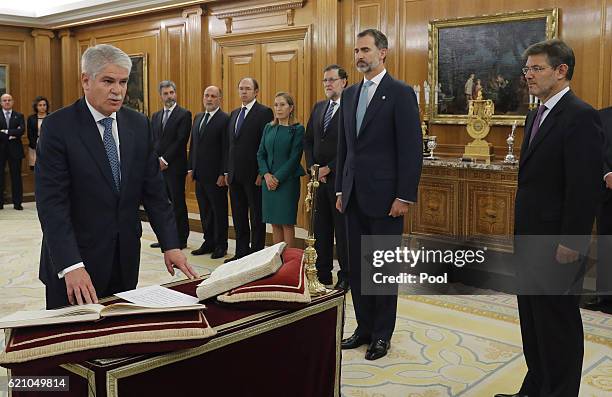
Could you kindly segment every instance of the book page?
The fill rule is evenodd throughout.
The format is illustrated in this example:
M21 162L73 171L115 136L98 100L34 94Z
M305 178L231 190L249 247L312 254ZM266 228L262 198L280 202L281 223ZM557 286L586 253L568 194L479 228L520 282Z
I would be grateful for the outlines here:
M275 257L279 258L286 245L286 243L282 242L255 252L242 258L224 264L215 269L211 274L209 278L201 282L199 285L207 285L219 279L223 279L233 275L251 270L274 261Z
M85 305L77 305L59 309L47 310L22 311L16 312L4 317L0 318L0 328L10 328L14 327L38 325L94 320L100 317L100 313L104 306L99 304L87 304Z
M166 308L184 306L190 306L198 303L199 299L195 297L157 285L141 288L114 294L117 296L125 300L141 307L158 308Z

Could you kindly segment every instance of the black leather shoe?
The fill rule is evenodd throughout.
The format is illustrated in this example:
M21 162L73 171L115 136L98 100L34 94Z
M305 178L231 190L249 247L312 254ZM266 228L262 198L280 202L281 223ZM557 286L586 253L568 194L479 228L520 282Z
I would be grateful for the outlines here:
M154 243L150 244L150 247L153 248L160 248L161 246L159 242Z
M217 259L225 257L226 253L227 255L227 250L222 248L218 248L214 250L214 251L211 255L211 259Z
M600 311L607 314L612 314L612 301L605 299L601 297L596 297L592 301L584 305L584 309L595 311Z
M386 355L390 347L390 342L380 339L370 343L365 355L365 359L370 360L376 360Z
M15 204L14 207L15 210L23 210L23 208L21 204Z
M348 338L342 340L341 344L341 348L344 349L353 349L359 347L359 346L368 344L372 341L370 337L362 336L355 334L352 335Z
M348 280L347 280L341 279L343 280L339 280L334 287L335 290L342 290L345 292L349 292L347 291L351 288L350 287Z
M228 263L235 260L242 258L236 255L232 257L224 260L224 263Z
M528 395L521 394L517 393L518 394L495 394L495 396L493 397L528 397Z
M198 249L191 251L191 254L196 256L198 255L202 255L212 253L214 252L214 248L206 245L206 243L203 243Z

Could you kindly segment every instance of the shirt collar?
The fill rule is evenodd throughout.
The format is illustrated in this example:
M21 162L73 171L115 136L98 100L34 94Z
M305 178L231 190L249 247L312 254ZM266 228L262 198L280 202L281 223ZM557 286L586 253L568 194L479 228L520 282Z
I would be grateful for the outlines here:
M242 107L246 107L248 112L249 111L251 110L251 109L254 105L256 101L256 98L249 103L245 105L240 106Z
M553 96L547 100L544 104L548 110L552 110L552 109L566 93L570 91L570 87L568 86L563 89Z
M338 99L334 101L335 100L330 99L329 102L332 103L330 102L335 102L338 107L339 107L341 101L341 97L338 98Z
M386 69L383 68L382 72L375 76L369 81L371 81L377 86L379 85L383 77L384 77L386 73ZM364 77L364 84L367 80L368 82L368 79Z
M207 113L209 113L209 119L211 119L216 113L220 108L219 106L218 108L217 108L211 112L209 112L205 111L205 115Z
M101 120L106 118L109 117L115 120L116 120L116 112L113 112L110 116L106 116L101 113L94 108L88 101L86 97L85 98L86 104L90 111L96 122L97 123Z
M175 102L174 105L169 108L166 108L164 105L164 110L169 110L170 112L171 113L177 105L177 102Z

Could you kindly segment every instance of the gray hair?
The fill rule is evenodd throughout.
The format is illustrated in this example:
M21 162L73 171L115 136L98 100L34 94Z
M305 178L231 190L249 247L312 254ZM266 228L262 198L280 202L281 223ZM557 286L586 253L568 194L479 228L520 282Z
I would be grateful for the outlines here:
M87 48L83 54L81 60L81 71L95 79L96 75L109 64L116 65L130 72L132 67L132 61L126 53L120 49L111 45L105 44L99 44L95 46Z
M169 80L164 80L159 83L159 85L158 90L160 95L163 88L172 87L175 92L176 90L176 85L173 81Z

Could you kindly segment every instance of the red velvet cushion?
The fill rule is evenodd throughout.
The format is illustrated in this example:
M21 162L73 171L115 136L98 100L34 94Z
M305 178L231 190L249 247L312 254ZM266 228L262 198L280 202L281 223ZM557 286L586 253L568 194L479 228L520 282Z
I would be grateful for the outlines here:
M303 260L303 250L295 248L287 248L282 252L283 265L275 274L246 284L217 297L220 302L231 303L233 307L243 308L284 309L295 308L304 306L311 302L311 298L308 289Z

